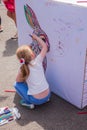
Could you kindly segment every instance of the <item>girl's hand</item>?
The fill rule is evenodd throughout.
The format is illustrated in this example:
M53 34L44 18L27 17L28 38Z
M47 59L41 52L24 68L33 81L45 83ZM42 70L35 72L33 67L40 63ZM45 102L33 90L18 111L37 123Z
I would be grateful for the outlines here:
M38 44L42 47L41 50L40 55L44 58L46 54L47 50L47 45L46 45L44 40L41 38L45 38L42 36L38 37L37 35L33 34L31 35L30 35L34 41L35 40L36 40Z
M41 35L41 36L38 37L36 34L33 34L29 36L32 37L33 40L37 40L39 38L45 42L46 42L45 39L45 37Z
M31 35L31 34L28 35L34 40L36 40L36 37L38 37L34 34Z
M32 36L32 39L37 40L38 36L35 34L30 35Z

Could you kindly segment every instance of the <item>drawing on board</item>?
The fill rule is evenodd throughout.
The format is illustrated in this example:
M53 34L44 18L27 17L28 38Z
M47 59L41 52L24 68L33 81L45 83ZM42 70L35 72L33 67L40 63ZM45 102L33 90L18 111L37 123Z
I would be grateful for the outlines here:
M37 36L41 36L42 37L42 41L43 39L47 45L48 49L49 52L50 46L48 36L46 34L41 28L38 21L36 16L34 12L31 7L27 4L25 6L24 4L24 9L25 15L27 22L29 25L33 30L32 34L33 33L37 35ZM38 41L36 41L32 39L31 47L37 56L40 52L41 50L40 44L39 46L37 42ZM47 59L45 56L43 63L44 71L46 71L47 65Z

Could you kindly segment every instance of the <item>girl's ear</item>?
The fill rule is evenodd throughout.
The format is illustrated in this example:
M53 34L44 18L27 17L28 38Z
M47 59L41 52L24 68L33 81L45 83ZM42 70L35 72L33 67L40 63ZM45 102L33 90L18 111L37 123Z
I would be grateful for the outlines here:
M39 29L40 27L40 26L35 14L31 7L27 4L25 5L24 6L24 10L26 19L29 25L34 29L38 27Z
M33 60L35 57L36 56L34 52L32 52L31 56Z

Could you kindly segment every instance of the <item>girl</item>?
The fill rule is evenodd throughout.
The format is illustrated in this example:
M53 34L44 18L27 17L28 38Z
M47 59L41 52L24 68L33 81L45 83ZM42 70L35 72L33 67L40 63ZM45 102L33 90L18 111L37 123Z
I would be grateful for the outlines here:
M47 50L47 46L43 40L39 37L34 34L32 34L32 38L38 42L42 48L40 54L37 56L35 56L34 52L32 50L29 46L25 45L22 46L17 49L16 54L19 60L21 65L20 70L18 74L16 79L15 88L18 93L22 98L21 102L20 100L21 105L26 106L28 106L30 108L34 108L34 105L39 105L44 103L48 101L50 97L50 92L49 85L46 80L44 73L43 65L42 64L43 60L46 55Z

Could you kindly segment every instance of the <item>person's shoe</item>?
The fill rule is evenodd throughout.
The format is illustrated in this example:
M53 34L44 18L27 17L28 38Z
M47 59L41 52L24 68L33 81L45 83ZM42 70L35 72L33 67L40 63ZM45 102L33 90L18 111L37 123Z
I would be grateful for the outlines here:
M3 29L1 27L0 32L3 32Z
M12 37L10 38L14 40L18 39L18 34L17 33Z
M49 102L51 100L49 99L46 101Z
M22 106L25 106L31 109L34 109L35 105L34 107L34 104L29 104L27 103L23 100L21 100L20 103Z

